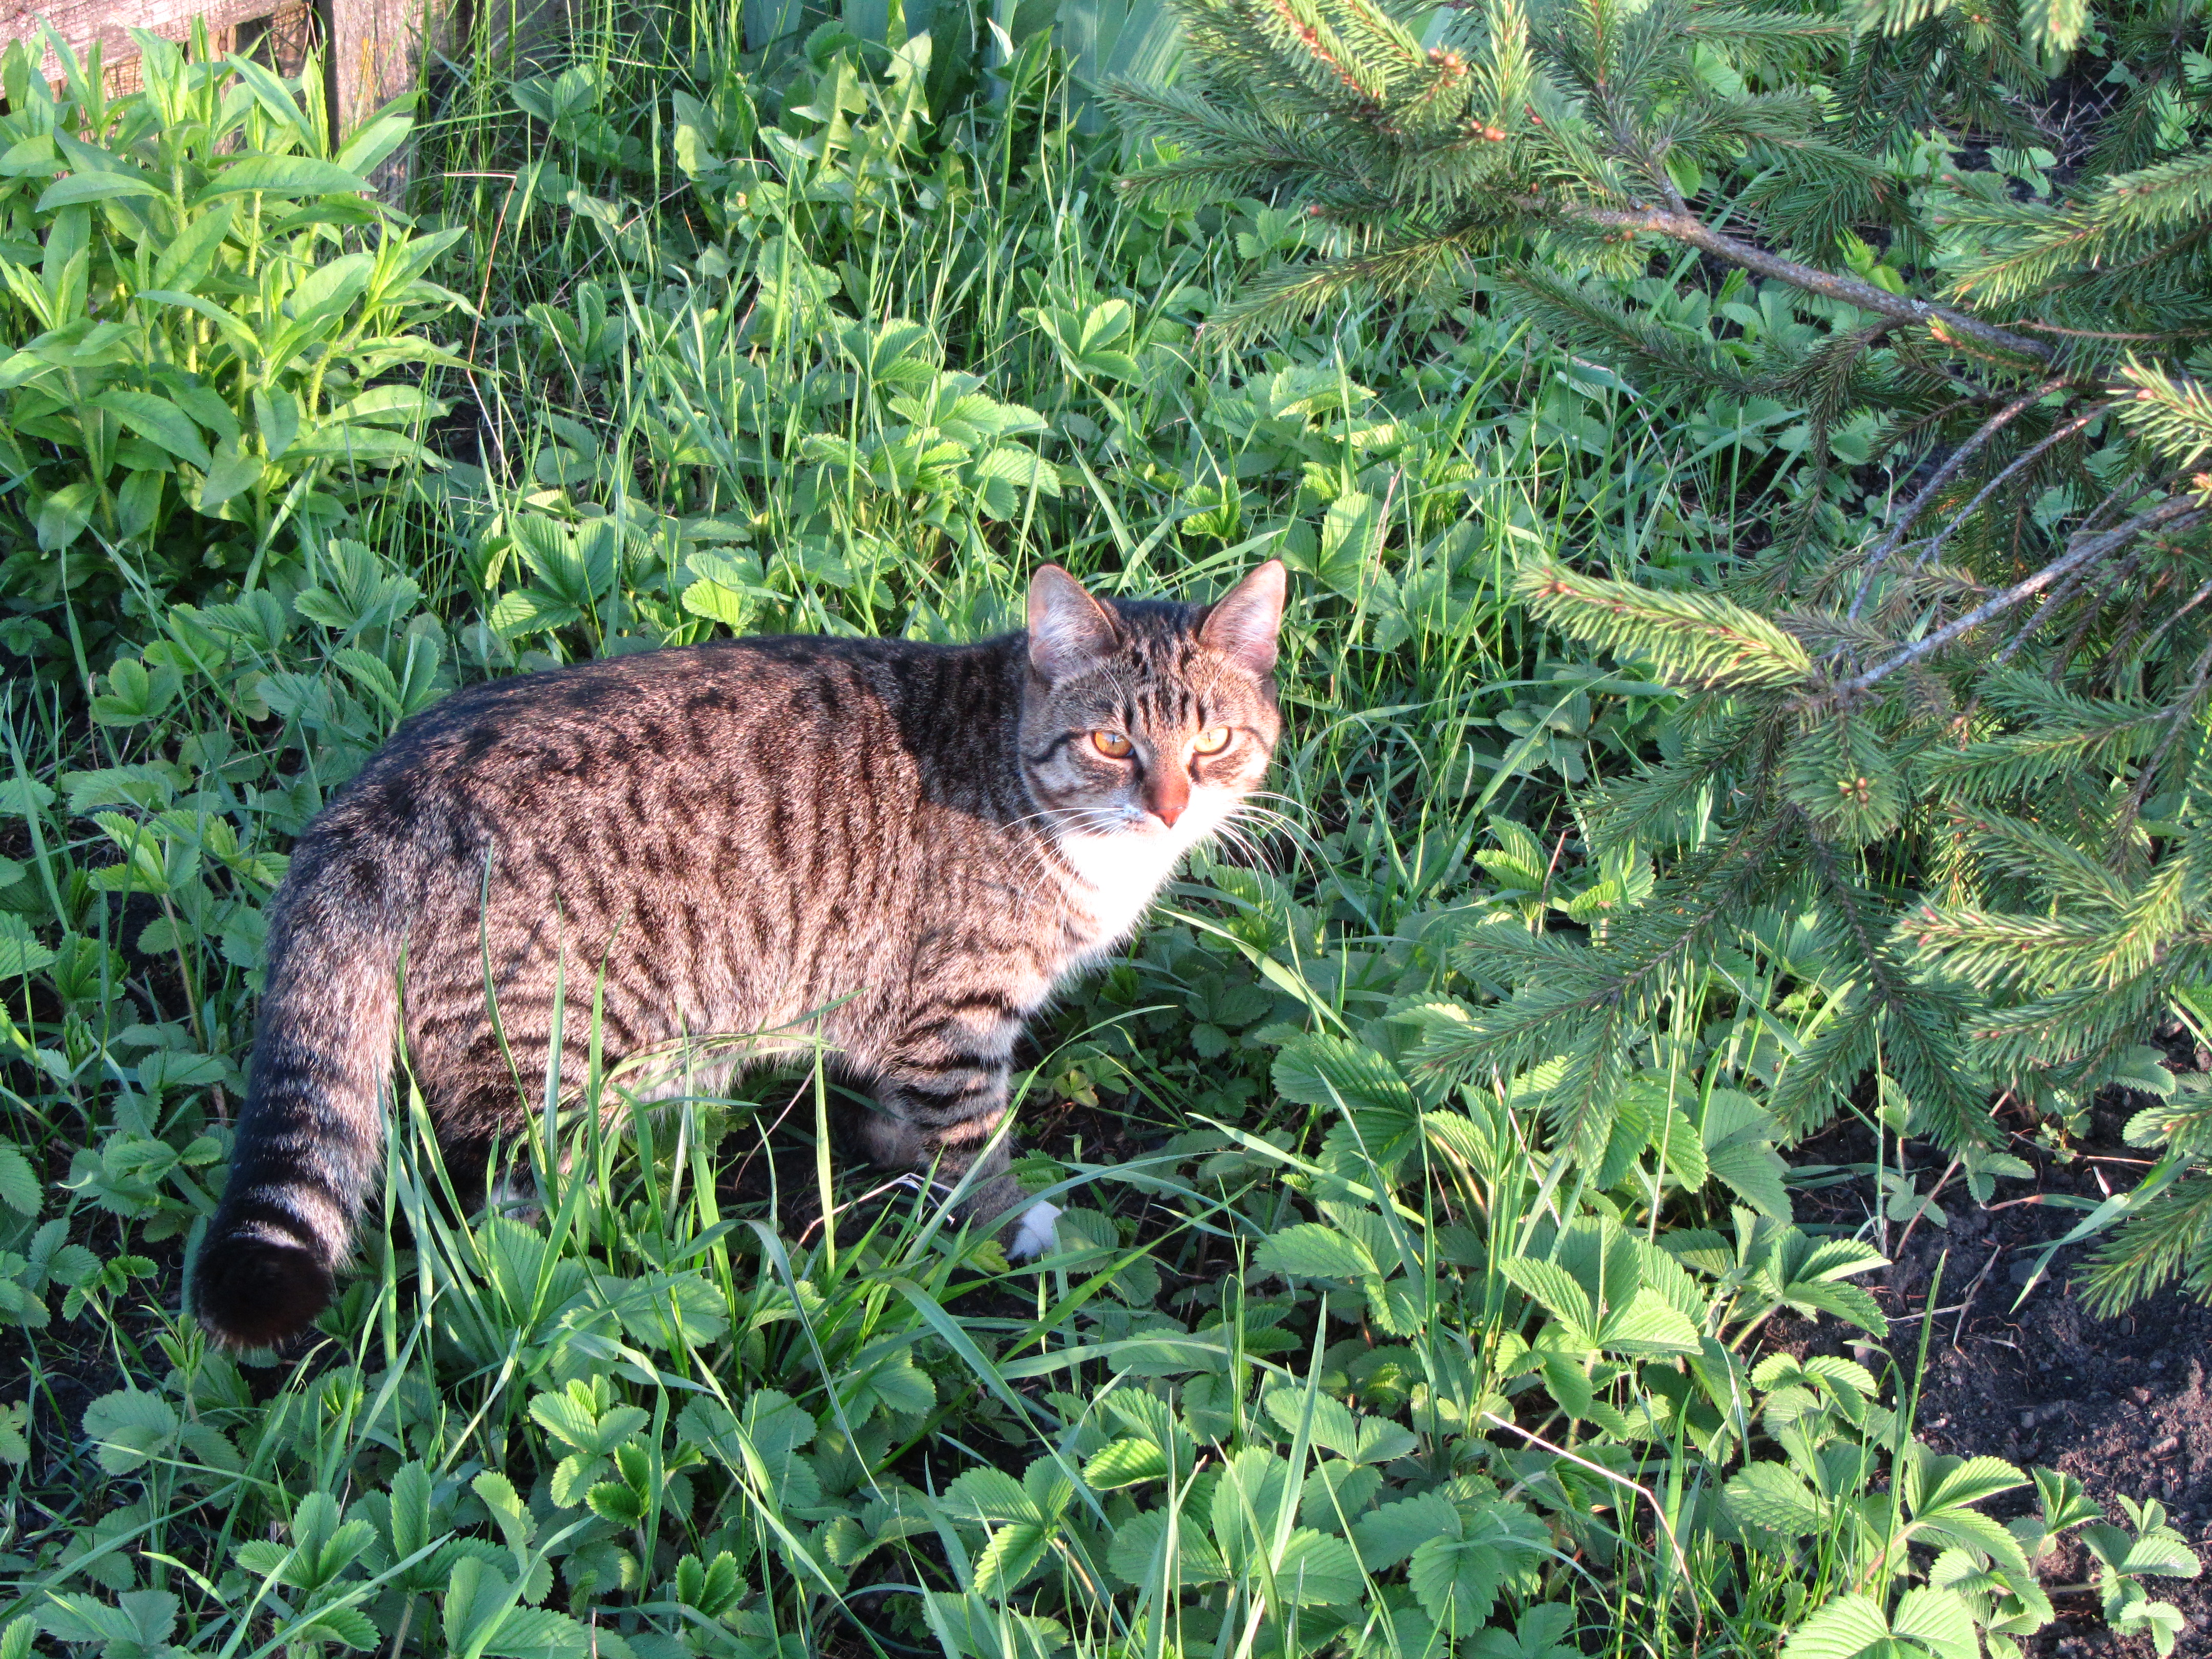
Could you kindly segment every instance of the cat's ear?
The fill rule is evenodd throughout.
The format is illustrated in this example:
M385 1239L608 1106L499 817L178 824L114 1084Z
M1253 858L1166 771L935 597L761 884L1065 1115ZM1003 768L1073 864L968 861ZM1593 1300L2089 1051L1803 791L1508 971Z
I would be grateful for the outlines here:
M1275 558L1258 566L1209 610L1198 632L1200 641L1231 658L1255 677L1264 678L1272 673L1277 659L1279 631L1286 594L1286 574L1283 562Z
M1040 567L1031 580L1027 604L1030 659L1034 668L1047 682L1057 682L1112 652L1119 640L1113 618L1071 574L1059 566L1048 563Z

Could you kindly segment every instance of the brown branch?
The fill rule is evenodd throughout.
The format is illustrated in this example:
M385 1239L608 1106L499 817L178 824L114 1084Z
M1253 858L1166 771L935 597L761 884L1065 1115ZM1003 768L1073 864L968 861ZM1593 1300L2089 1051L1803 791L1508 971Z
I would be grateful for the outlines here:
M2185 337L2203 331L2200 330L2173 331L2154 333L2073 329L2037 321L2022 321L2015 325L2021 328L2065 337L2130 342L2158 342Z
M2064 376L2045 381L2006 404L1954 450L1917 496L1912 499L1868 560L1856 592L1845 617L1848 621L1857 620L1880 569L1904 540L1913 524L1963 467L1999 430L2031 406L2064 385Z
M1818 270L1717 232L1688 212L1648 207L1628 210L1569 204L1563 212L1583 223L1613 230L1657 234L1683 242L1740 266L1819 295L1926 328L1954 344L1968 341L2007 355L2048 363L2054 354L2051 346L1948 307L1896 295L1856 278Z
M2156 749L2145 762L2107 837L2108 855L2119 849L2139 816L2155 777L2163 768L2180 737L2188 717L2193 714L2212 675L2212 647L2208 647L2193 665L2191 680L2172 705L2166 721L2167 728Z
M1896 671L1947 645L1978 625L2145 532L2162 527L2183 529L2212 516L2212 508L2199 507L2190 497L2173 497L2111 531L2080 540L2065 555L1941 629L1835 689L1837 697L1846 699L1865 690Z

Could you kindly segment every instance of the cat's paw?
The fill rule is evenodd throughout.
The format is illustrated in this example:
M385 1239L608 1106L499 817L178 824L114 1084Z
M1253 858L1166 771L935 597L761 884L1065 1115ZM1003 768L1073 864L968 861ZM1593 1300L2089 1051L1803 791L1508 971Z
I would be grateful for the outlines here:
M510 1218L533 1228L543 1218L545 1207L544 1198L526 1163L510 1165L487 1192L483 1213Z
M1036 1258L1053 1249L1057 1244L1055 1223L1061 1212L1060 1206L1039 1200L1021 1214L1005 1250L1009 1262L1018 1262Z

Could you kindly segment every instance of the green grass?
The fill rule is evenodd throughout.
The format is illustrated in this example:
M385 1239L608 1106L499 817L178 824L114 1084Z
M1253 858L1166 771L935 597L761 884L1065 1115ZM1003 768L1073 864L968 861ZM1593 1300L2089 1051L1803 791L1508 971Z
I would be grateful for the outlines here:
M1165 217L1116 204L1115 141L1090 132L1041 37L1001 70L833 40L754 64L693 16L599 17L565 65L513 93L485 44L417 152L422 228L465 228L436 278L467 302L439 325L465 369L430 370L436 465L383 473L343 527L234 574L142 586L123 612L25 580L11 609L48 627L35 668L0 700L4 1084L21 1160L0 1164L0 1323L29 1381L0 1429L10 1480L0 1585L6 1659L33 1641L149 1653L770 1654L1762 1654L1820 1610L2001 1626L2039 1540L2002 1547L1970 1504L2026 1477L1928 1464L1909 1442L1910 1377L1758 1357L1758 1334L1781 1308L1881 1324L1850 1279L1879 1259L1859 1241L1797 1231L1759 1097L1824 994L1780 915L1747 918L1740 977L1657 992L1632 1126L1595 1148L1543 1121L1528 1078L1459 1078L1422 1061L1436 1030L1498 993L1499 931L1591 929L1650 890L1650 867L1584 858L1571 790L1674 741L1668 693L1559 649L1508 597L1523 559L1569 554L1664 583L1710 562L1761 510L1766 439L1659 429L1614 386L1468 302L1366 316L1226 360L1197 331L1207 312L1308 234L1257 202ZM1293 564L1276 817L1187 872L1137 942L1039 1031L1021 1112L1024 1180L1068 1208L1058 1254L1018 1274L934 1206L830 1156L827 1081L789 1068L647 1115L621 1107L617 1078L532 1113L542 1212L459 1222L414 1097L392 1115L389 1179L342 1302L300 1353L224 1358L179 1312L184 1260L212 1200L249 1046L262 918L289 836L404 715L463 679L726 632L811 629L963 637L1012 623L1030 567L1054 557L1112 592L1205 595L1270 551ZM1981 1580L1896 1598L1949 1547ZM2053 1529L2091 1518L2057 1486L2039 1495Z

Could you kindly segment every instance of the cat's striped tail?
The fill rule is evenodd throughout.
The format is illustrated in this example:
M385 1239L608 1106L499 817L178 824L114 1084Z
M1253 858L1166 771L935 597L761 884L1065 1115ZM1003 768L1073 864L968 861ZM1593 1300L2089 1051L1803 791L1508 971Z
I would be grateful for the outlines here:
M392 1072L398 1021L398 934L380 907L366 910L329 902L295 859L295 893L279 896L270 931L268 973L246 1100L240 1115L227 1188L193 1265L191 1301L200 1322L218 1341L235 1348L271 1345L304 1328L333 1300L337 1271L350 1253L355 1225L384 1157L382 1095Z

